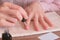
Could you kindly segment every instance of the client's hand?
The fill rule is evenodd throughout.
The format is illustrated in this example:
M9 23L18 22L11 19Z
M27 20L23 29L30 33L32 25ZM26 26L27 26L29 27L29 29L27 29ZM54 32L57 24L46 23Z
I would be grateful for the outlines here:
M35 2L33 3L24 9L27 11L29 17L27 21L27 25L30 26L31 19L32 21L33 19L33 23L36 30L40 30L39 26L39 22L41 24L44 29L48 29L48 28L53 26L52 22L47 18L44 12L44 11L39 3ZM28 27L27 27L28 29L30 28Z

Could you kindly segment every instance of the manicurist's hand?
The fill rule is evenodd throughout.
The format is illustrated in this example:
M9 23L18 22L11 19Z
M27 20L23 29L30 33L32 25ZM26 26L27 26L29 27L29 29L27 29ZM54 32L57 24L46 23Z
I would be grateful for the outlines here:
M28 18L27 14L23 8L22 7L12 3L6 2L4 4L3 2L1 9L0 7L0 12L2 12L9 15L13 16L17 18L21 21L23 18L27 19Z
M2 13L0 13L0 27L10 27L15 26L15 24L17 21L17 19L11 17Z
M23 17L24 19L28 19L27 12L25 12L25 11L22 7L12 3L6 2L5 3L4 2L0 8L0 11L1 13L6 15L7 17L7 15L11 17L11 18L15 18L19 21L22 21ZM25 22L24 24L27 26ZM15 19L11 20L14 21L14 20ZM9 19L10 19L10 18L9 17ZM9 21L9 20L8 19L8 21Z

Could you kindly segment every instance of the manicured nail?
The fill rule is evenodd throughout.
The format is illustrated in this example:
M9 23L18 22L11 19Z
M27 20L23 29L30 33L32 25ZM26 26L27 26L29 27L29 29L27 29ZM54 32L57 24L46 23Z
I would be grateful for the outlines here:
M51 27L44 27L44 30L47 30Z
M29 26L26 26L26 30L29 30Z
M39 28L35 28L36 31L40 31L40 29Z
M24 21L25 27L28 31L29 28L29 25L25 22Z

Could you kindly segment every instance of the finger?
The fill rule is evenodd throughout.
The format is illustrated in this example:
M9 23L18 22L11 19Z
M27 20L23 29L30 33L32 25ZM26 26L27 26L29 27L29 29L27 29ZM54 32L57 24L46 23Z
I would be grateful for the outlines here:
M20 20L22 20L22 16L20 12L19 14L19 11L11 9L5 9L4 7L0 9L0 12L10 15L14 17L20 18Z
M39 21L42 26L44 30L45 28L45 30L49 28L49 26L44 20L42 16L41 18L40 16Z
M44 17L45 20L48 24L49 25L52 27L54 26L52 22L45 16Z
M9 8L7 7L1 7L0 10L0 12L5 13L9 11Z
M13 17L16 17L20 22L22 20L22 16L20 12L16 10L10 9L6 10L8 9L2 9L1 13L2 11L2 13L7 14Z
M7 15L0 13L0 18L3 18L7 20L8 21L13 22L11 23L16 23L17 21L18 20Z
M29 30L30 26L30 25L25 22L24 21L25 29L28 30Z
M21 14L18 10L14 10L10 9L9 13L11 13L9 14L15 17L16 17L20 22L23 18Z
M27 14L23 8L19 6L12 3L6 2L5 1L4 5L7 6L12 9L16 9L16 10L20 11L20 12L25 19L29 18L28 17Z
M38 22L38 16L39 15L35 14L34 19L34 26L36 31L39 31L40 30Z
M6 19L1 19L0 22L0 26L3 27L11 27L15 25L14 23L11 23L5 20Z
M15 18L11 18L13 17L6 16L6 20L10 22L15 23L17 22L17 19Z
M28 30L29 29L29 25L26 23L26 19L24 17L22 20L23 24L24 22L25 28L26 29Z
M29 15L28 19L27 20L27 24L30 24L31 21L34 15L34 14L30 12Z
M3 5L8 7L12 9L17 9L17 10L21 8L20 6L14 4L9 2L5 2Z
M28 16L26 11L25 11L22 7L19 11L23 17L23 18L28 19Z
M27 23L24 23L26 27L26 29L29 29L30 25L30 23L34 15L32 14L34 13L30 13L28 18L26 22ZM26 26L26 24L27 24L27 25Z

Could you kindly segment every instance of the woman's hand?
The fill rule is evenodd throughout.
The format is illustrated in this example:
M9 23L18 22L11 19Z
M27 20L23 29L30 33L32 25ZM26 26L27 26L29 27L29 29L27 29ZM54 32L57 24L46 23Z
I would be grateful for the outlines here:
M17 21L17 19L11 17L2 13L0 13L0 27L10 27L15 26L15 24Z
M31 20L33 20L33 23L36 30L40 30L39 26L39 22L41 24L44 29L48 29L48 28L53 26L52 22L47 18L44 12L44 11L41 6L40 3L35 2L33 3L24 9L27 11L29 17L27 21L27 25L30 26ZM27 27L28 29L30 28L28 27Z
M0 8L0 11L1 13L6 15L7 17L7 15L11 17L11 18L15 18L19 21L22 21L23 18L27 19L28 18L27 14L24 9L20 6L13 4L14 3L5 2L5 4L4 2ZM14 20L15 19L11 20L14 21ZM26 23L23 24L26 25ZM8 21L10 21L9 19Z
M28 18L27 14L24 9L20 6L13 4L14 3L5 2L4 4L3 2L1 9L0 7L0 12L7 13L5 14L11 15L19 19L20 22L23 18L27 19Z
M25 11L22 7L14 4L13 3L5 2L5 4L4 2L0 8L0 12L4 14L9 15L11 17L19 19L18 20L18 21L22 21L23 17L24 19L28 19L27 13ZM24 24L25 25L26 25L25 21Z

